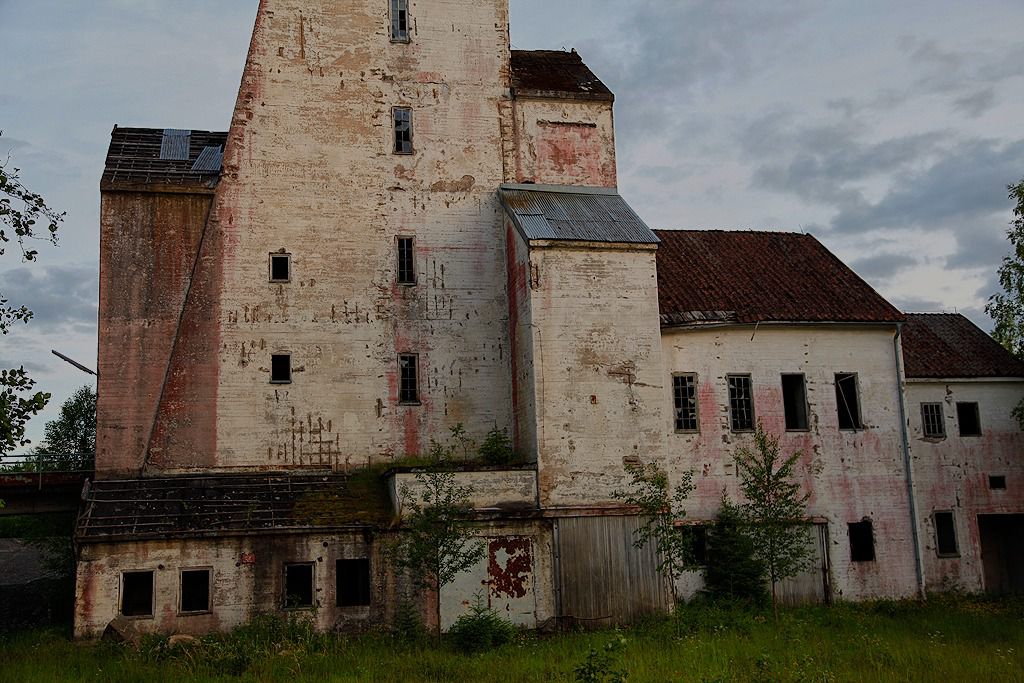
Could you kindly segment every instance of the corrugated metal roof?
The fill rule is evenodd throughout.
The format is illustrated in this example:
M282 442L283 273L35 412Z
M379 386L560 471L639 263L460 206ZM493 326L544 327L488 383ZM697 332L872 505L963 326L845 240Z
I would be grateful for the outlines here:
M205 146L191 168L192 172L220 172L222 168L223 146Z
M191 130L169 129L164 129L162 138L160 156L161 160L189 160L189 154Z
M962 314L908 314L902 335L905 369L907 378L970 378L993 377L1024 377L1024 362L1018 359Z
M503 186L499 192L502 204L525 240L553 240L643 244L657 244L660 240L618 194L613 190L565 187L540 189L525 189L521 186Z

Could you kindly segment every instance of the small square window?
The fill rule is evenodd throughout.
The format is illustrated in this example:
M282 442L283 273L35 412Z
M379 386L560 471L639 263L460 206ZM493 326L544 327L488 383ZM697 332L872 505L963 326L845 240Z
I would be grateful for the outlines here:
M416 285L415 259L415 245L414 238L406 237L399 237L397 243L398 252L397 275L397 283L403 285Z
M409 42L410 38L410 21L408 0L391 0L391 38L392 42Z
M949 511L943 512L936 512L932 515L935 528L937 554L941 557L953 557L958 555L958 546L953 513Z
M801 431L809 429L805 377L801 374L783 374L781 378L783 394L783 402L786 430Z
M1007 488L1007 484L1005 475L989 475L989 488L993 490L1004 490Z
M210 593L212 571L208 569L191 569L180 571L180 612L184 614L191 613L202 613L209 612L211 608Z
M338 560L336 564L336 583L337 605L340 607L367 606L371 604L370 562L368 558Z
M134 617L151 617L154 613L154 571L130 571L122 573L121 608L120 612L123 616Z
M273 354L271 358L271 383L278 384L284 384L291 383L292 379L291 362L291 354Z
M394 146L394 152L397 154L413 154L412 124L412 111L410 108L396 107L393 110Z
M405 404L419 404L418 381L418 356L414 354L401 354L399 357L399 402Z
M270 281L275 282L282 283L290 281L290 254L278 253L270 254Z
M958 402L956 405L958 423L960 436L982 436L982 431L980 421L979 403L974 402Z
M729 398L731 430L735 432L750 431L754 429L754 411L751 386L751 375L727 375Z
M850 544L851 562L867 562L875 560L875 552L872 523L868 518L859 522L848 524L848 528Z
M295 609L310 608L314 606L314 563L296 563L284 565L284 587L283 606L287 609Z
M696 391L696 385L697 379L695 374L678 374L673 376L673 393L675 417L675 430L682 432L695 432L699 430L698 415L698 407Z
M853 373L836 373L835 378L835 390L837 403L838 419L839 428L848 430L859 429L863 428L860 410L858 380L857 375Z
M922 417L923 433L926 438L935 438L940 439L945 437L944 414L942 403L921 403Z

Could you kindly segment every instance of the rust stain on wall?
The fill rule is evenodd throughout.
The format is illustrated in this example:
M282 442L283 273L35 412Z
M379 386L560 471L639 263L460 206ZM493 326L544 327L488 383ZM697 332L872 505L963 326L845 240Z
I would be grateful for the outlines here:
M533 571L533 561L532 546L530 538L512 537L491 539L488 545L488 580L490 593L493 597L518 598L525 597Z

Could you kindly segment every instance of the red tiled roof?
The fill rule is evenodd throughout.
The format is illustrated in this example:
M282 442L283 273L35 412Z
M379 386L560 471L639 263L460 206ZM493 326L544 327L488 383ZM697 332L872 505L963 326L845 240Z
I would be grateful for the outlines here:
M526 51L513 49L511 56L512 86L517 93L547 96L567 96L583 99L614 100L613 94L586 65L575 51L570 52L543 50Z
M657 254L660 313L663 326L711 322L755 323L760 322L856 322L893 323L903 320L901 313L812 236L793 233L706 230L655 230L662 242Z
M962 314L908 314L902 334L902 343L906 376L914 378L1024 377L1024 362L1018 359Z

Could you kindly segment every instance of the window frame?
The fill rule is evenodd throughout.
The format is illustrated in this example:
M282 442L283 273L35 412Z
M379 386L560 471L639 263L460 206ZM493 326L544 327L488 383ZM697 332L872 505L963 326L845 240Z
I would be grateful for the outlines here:
M316 567L317 563L314 561L283 562L282 579L281 609L287 611L299 611L316 609L318 605L316 585ZM310 604L289 606L288 603L288 571L290 567L310 567L310 593L311 599Z
M152 569L132 569L121 571L119 577L118 615L128 619L155 619L156 585L156 572ZM134 614L130 615L124 613L125 585L125 577L129 574L148 574L150 577L150 610L148 614Z
M834 374L834 386L836 394L837 424L839 430L853 432L863 430L865 422L862 408L861 393L859 385L859 373L853 372L838 372ZM856 419L853 427L847 427L842 425L840 398L842 391L840 388L840 377L847 378L852 378L855 395ZM845 395L843 398L845 403Z
M412 24L411 19L411 10L409 0L390 0L389 5L389 26L390 42L394 43L403 44L411 43ZM405 11L405 35L402 37L396 33L397 28L395 12ZM400 7L401 3L405 5L404 10Z
M414 117L412 107L406 106L392 106L391 113L392 124L391 128L392 146L392 154L407 156L415 154L414 129ZM397 117L400 111L408 113L408 150L403 149L399 149L399 132L398 128L399 122Z
M673 424L675 433L692 434L700 433L700 414L698 390L699 382L698 374L691 372L676 372L671 374L672 380ZM692 399L693 403L692 410L693 414L692 418L695 426L692 428L682 428L679 426L680 420L679 414L681 409L679 403L676 383L677 379L688 379L692 380Z
M726 378L729 412L729 422L730 432L735 433L750 433L755 431L756 421L756 414L754 402L752 374L747 373L728 373ZM735 379L745 379L747 382L747 400L749 403L749 414L750 427L736 428L736 422L734 410L733 385L731 381Z
M416 242L415 237L406 235L398 235L396 239L396 284L406 287L413 287L417 286L416 258ZM403 279L403 242L408 244L409 252L407 256L409 260L408 268L410 279Z
M932 514L932 522L935 539L935 551L938 558L956 558L961 556L959 545L959 539L956 526L956 517L953 510L935 510ZM939 530L939 526L937 521L938 515L949 515L949 518L952 532L954 549L952 552L943 552L940 547Z
M977 401L957 401L955 405L957 420L958 436L968 438L975 438L983 436L984 431L982 425L980 413L980 403ZM963 428L963 424L961 418L961 406L973 406L974 418L977 425L977 431L973 433L964 433Z
M373 584L372 563L370 557L361 557L359 558L337 558L335 562L335 606L339 608L346 609L370 607L373 605ZM357 563L365 563L366 571L366 602L359 602L343 603L342 598L343 594L341 580L342 574L340 570L343 563Z
M290 283L292 279L291 257L291 253L285 252L271 252L268 257L268 282L275 284L281 284ZM275 259L285 259L287 266L287 277L282 279L274 277L274 263Z
M782 388L783 406L783 413L785 428L786 432L810 432L810 410L808 398L806 375L805 373L790 372L790 373L780 373L780 384ZM802 394L803 418L804 426L791 428L789 425L788 414L786 410L786 398L785 377L797 377L801 378L801 388Z
M180 616L191 616L207 614L211 614L213 610L213 567L184 567L179 569L177 614ZM207 608L203 610L191 610L187 611L183 609L184 587L183 579L186 572L206 572L208 584L207 593Z
M940 400L939 402L922 402L921 405L922 433L925 439L941 440L946 438L945 417L943 404ZM939 433L929 433L928 428L928 416L927 412L928 408L937 408L939 412L938 417L938 425L940 429Z
M271 353L270 384L277 385L284 385L291 384L293 381L292 354L289 352ZM287 368L287 379L275 379L274 363L274 359L281 357L287 358L288 365Z
M848 522L848 534L850 562L857 564L871 562L876 562L878 557L874 533L873 521L869 518L864 518L856 522ZM858 559L854 557L854 527L858 527L867 525L870 541L871 557Z
M421 405L420 371L419 354L410 352L402 352L398 354L398 401L399 405L410 406L417 406ZM413 364L414 376L415 384L414 389L415 399L407 399L403 398L405 391L403 387L403 359L411 357Z

